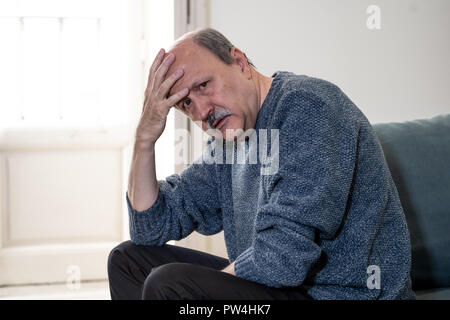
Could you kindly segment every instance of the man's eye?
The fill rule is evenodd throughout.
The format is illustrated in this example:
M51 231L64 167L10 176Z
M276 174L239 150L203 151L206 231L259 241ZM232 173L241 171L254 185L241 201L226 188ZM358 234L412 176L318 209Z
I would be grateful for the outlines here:
M188 107L190 105L191 101L190 99L187 99L183 101L182 106L184 108Z
M207 85L207 81L206 81L202 83L201 82L200 87L205 88Z

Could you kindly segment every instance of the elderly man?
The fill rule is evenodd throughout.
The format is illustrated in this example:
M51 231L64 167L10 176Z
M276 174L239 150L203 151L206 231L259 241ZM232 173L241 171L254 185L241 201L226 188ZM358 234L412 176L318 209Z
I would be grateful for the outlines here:
M109 256L108 267L111 297L117 299L413 299L410 276L410 251L409 234L397 192L378 141L366 117L337 86L323 80L287 72L277 72L271 78L259 73L243 52L236 48L220 33L212 29L205 29L187 34L177 41L169 52L160 51L150 70L143 109L137 130L126 198L129 210L131 241L125 242L113 249ZM211 134L204 156L214 156L214 163L200 161L191 165L179 175L175 174L157 182L155 172L155 143L164 130L169 110L173 105ZM166 244L170 240L182 239L195 230L208 236L224 230L228 259L189 249ZM270 149L276 165L267 172L263 163L248 163L255 147L248 143L256 137L267 144L256 144L257 152L253 152L261 157ZM237 150L237 145L244 145L244 163L221 161L221 155ZM271 139L262 139L270 133Z

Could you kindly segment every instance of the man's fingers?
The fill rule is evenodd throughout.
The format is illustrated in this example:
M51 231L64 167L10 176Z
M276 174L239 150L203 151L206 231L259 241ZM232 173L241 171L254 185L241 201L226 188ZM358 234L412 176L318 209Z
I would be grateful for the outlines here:
M179 69L167 78L160 86L157 93L158 97L163 98L167 97L170 91L170 90L175 83L177 81L182 77L184 73L184 69Z
M173 62L175 58L174 54L170 53L164 60L158 68L155 75L154 82L154 88L159 88L159 87L163 81L166 74L170 66Z
M151 83L151 79L153 79L154 75L155 74L163 59L165 51L164 49L160 49L159 53L157 55L154 60L152 64L149 72L148 83L149 84Z
M172 95L166 100L167 104L171 107L175 105L182 99L188 95L190 89L186 88Z
M177 80L183 76L184 71L181 69L173 73L171 76L164 80L165 77L171 65L175 59L175 55L171 53L164 57L164 49L161 48L150 69L147 89L146 89L144 105L142 111L142 115L147 108L147 101L150 97L150 95L157 98L157 100L164 103L158 106L168 110L186 96L190 92L187 88L180 91L167 98L170 90ZM149 93L151 89L152 93Z

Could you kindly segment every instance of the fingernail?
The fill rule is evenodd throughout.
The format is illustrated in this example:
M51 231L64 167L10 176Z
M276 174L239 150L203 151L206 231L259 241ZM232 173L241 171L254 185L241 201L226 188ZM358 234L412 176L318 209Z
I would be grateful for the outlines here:
M187 94L189 90L190 89L186 88L184 89L183 89L182 93L185 94Z
M183 70L181 69L176 71L176 76L181 76L183 72Z

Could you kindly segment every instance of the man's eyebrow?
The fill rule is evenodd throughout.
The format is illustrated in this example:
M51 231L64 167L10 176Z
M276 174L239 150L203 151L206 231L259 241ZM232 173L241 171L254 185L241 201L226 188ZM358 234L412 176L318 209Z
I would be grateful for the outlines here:
M207 81L208 81L208 78L198 78L200 79L196 79L190 86L188 86L189 91L190 91L194 88ZM169 96L172 95L171 90L169 92Z
M196 80L189 86L189 90L193 90L192 89L207 81L207 79L205 78L201 78Z

